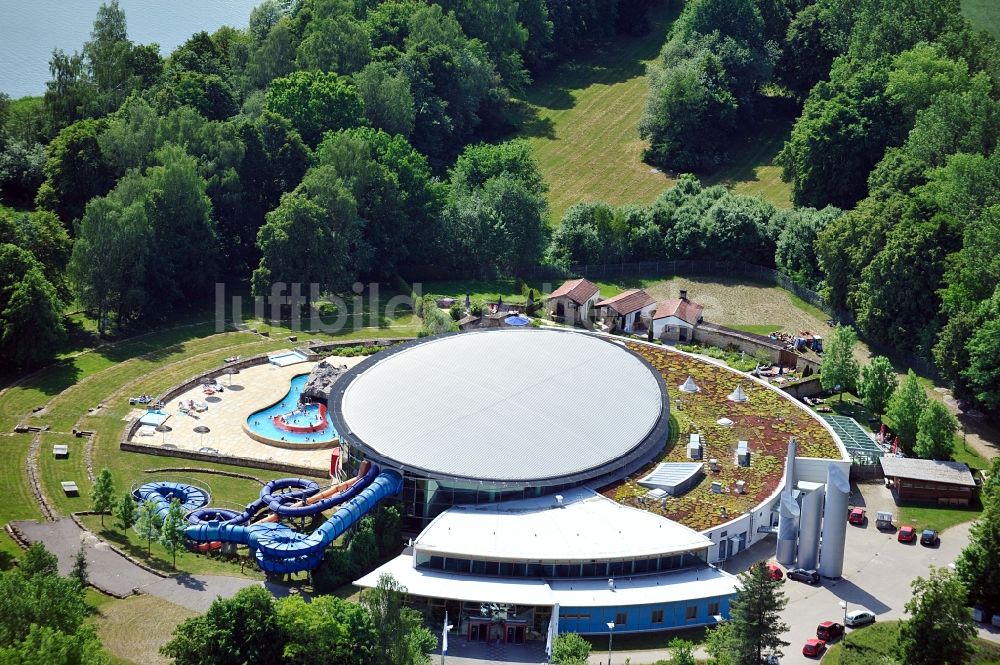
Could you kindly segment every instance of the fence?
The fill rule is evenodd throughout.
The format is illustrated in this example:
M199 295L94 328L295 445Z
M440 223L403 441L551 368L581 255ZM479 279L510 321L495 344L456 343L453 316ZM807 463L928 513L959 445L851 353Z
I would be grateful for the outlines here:
M675 260L622 263L588 264L575 264L564 270L557 266L541 265L522 270L520 276L524 279L560 279L568 277L584 277L601 280L628 277L659 275L665 276L678 275L702 275L741 278L777 285L790 291L803 300L820 309L836 320L845 323L853 323L850 313L835 310L829 306L820 294L799 284L775 269L739 261L695 260Z

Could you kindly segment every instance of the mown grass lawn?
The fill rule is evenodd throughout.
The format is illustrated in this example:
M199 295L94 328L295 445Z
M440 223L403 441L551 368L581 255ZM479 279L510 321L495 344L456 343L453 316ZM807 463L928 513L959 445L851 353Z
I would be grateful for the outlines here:
M977 519L982 512L982 508L978 503L972 506L966 507L953 506L948 507L909 505L901 505L898 509L898 521L900 525L905 524L912 526L919 532L924 529L932 529L939 532L954 526ZM943 540L948 537L946 533L941 536Z
M996 0L962 0L961 5L963 15L967 17L973 24L976 28L987 31L995 37L1000 38L1000 8Z
M649 93L645 66L658 56L670 25L680 11L681 3L667 3L652 10L651 32L639 37L624 37L593 49L589 53L538 78L523 97L521 136L529 139L549 188L550 220L556 224L569 206L577 202L600 200L616 205L651 202L676 179L641 161L646 144L639 138L637 127ZM791 129L792 117L773 117L753 136L734 141L730 162L714 173L702 178L706 184L726 184L741 193L760 195L779 207L790 207L790 186L780 180L779 169L771 163Z
M96 614L88 620L95 628L103 646L113 656L115 664L133 663L139 665L166 665L172 661L159 653L160 647L170 640L175 627L187 618L195 616L195 612L153 596L140 595L121 600L112 599L108 602L98 602Z

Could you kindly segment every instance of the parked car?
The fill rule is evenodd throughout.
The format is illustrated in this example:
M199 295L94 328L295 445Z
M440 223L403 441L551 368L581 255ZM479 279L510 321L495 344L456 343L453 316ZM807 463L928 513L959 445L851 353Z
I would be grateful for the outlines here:
M849 627L857 627L869 624L875 622L876 618L874 613L866 609L859 609L848 612L845 617L845 624Z
M849 512L848 522L852 524L859 525L863 525L865 520L865 510L859 507L855 507Z
M897 540L900 542L911 542L915 540L916 534L914 527L907 525L900 526L897 536Z
M876 511L876 528L883 530L891 530L893 527L893 513L886 511Z
M775 581L782 580L784 576L782 569L776 564L772 563L765 563L769 573L770 579Z
M807 640L802 649L802 654L806 656L819 658L824 652L826 648L826 642L817 638L811 638Z
M820 580L820 576L816 570L810 570L799 568L788 569L786 574L789 579L792 579L810 584L817 584Z
M930 546L935 546L940 543L940 539L937 533L934 530L926 529L921 532L920 541L921 545Z
M845 629L842 624L830 621L824 621L817 626L816 632L817 638L826 642L830 642L843 635Z

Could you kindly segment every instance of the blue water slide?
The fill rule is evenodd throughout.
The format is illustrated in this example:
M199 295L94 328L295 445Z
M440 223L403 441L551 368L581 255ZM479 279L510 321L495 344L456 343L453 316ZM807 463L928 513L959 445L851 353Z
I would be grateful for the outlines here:
M312 569L318 565L326 548L384 499L398 494L402 488L402 476L397 472L389 470L379 473L378 466L372 465L371 469L348 490L336 496L344 497L350 490L355 490L342 506L322 525L311 534L305 534L295 531L286 525L278 523L266 523L249 525L215 522L196 524L188 527L185 532L189 539L200 542L207 541L233 542L248 545L254 552L260 568L270 573L289 573Z
M325 498L312 504L298 505L291 504L284 500L284 495L273 498L268 503L268 509L282 517L304 517L314 515L350 500L360 493L363 489L372 483L378 474L378 469L377 465L371 465L366 473L347 489L341 492ZM262 494L262 500L267 501L268 497Z
M190 484L166 481L158 481L143 484L133 492L133 496L140 504L150 500L157 507L157 514L164 519L174 498L180 501L182 509L186 513L202 508L207 504L210 498L206 491Z

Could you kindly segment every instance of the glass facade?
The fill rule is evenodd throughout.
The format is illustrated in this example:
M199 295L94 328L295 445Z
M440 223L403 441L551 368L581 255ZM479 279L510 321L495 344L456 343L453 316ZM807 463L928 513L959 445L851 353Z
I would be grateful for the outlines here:
M673 571L706 564L707 550L700 550L665 556L614 561L564 562L503 561L486 559L476 559L423 554L417 550L415 554L416 567L423 569L462 573L483 576L518 578L570 579L579 578L610 578Z

